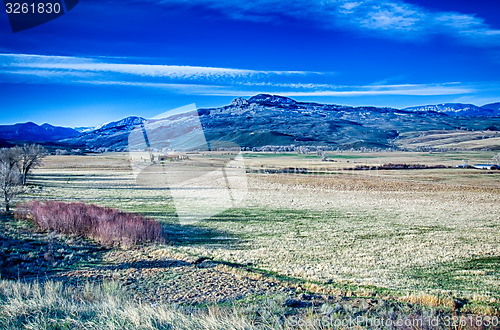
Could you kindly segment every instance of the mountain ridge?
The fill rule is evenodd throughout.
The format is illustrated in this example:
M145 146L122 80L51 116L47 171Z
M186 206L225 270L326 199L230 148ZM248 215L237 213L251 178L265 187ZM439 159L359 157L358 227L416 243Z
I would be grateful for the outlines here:
M500 102L492 103L479 107L472 104L448 103L399 109L388 107L360 106L350 106L297 101L280 95L259 94L246 99L239 96L226 106L197 109L197 116L208 141L229 141L248 148L270 145L321 145L345 148L392 148L399 135L407 132L437 130L497 130L500 126ZM47 141L59 143L63 146L94 151L128 151L128 136L136 127L145 126L147 130L152 130L156 136L168 136L167 126L182 130L183 125L193 125L192 113L188 112L161 119L148 120L137 116L131 116L92 128L81 127L77 130L65 131L69 136L53 136ZM10 142L14 140L9 132L25 140L34 139L36 134L27 138L26 134L20 136L14 134L16 125L25 125L25 131L41 129L47 134L61 132L59 128L49 124L37 125L33 123L0 126L0 139Z
M45 123L41 125L38 125L32 122L27 122L25 123L19 123L12 125L0 125L0 139L7 141L18 141L41 142L54 142L63 139L76 137L81 133L71 128L55 126Z
M444 104L429 105L412 107L404 108L404 110L413 111L424 112L433 111L437 112L444 113L451 116L474 117L488 117L499 116L500 114L499 109L500 111L500 103L493 103L480 107L472 104L452 103L442 103ZM495 104L498 104L499 106L495 108Z
M489 109L499 111L500 109L500 102L496 102L494 103L490 103L482 106L482 108L487 109Z

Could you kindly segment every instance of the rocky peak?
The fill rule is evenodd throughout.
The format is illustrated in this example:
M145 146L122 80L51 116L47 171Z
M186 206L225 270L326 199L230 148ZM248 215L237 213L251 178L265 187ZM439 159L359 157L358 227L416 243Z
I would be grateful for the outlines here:
M277 95L262 94L258 94L258 95L251 97L248 101L248 102L253 103L258 103L266 105L290 105L298 103L295 100Z
M239 106L239 107L248 105L250 103L247 100L241 97L238 97L232 101L231 106Z
M96 128L95 130L103 130L117 128L124 129L122 128L127 127L132 128L146 121L146 119L139 117L134 116L130 116L123 119L119 121L110 122L97 127Z

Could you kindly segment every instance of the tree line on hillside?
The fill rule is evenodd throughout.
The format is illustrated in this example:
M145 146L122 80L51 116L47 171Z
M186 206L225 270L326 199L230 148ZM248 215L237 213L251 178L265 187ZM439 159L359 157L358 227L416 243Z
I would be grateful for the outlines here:
M10 148L0 148L0 196L3 200L6 213L10 213L10 208L13 198L24 191L27 184L27 180L33 168L41 164L41 160L46 154L46 149L39 145L32 144L32 145L17 146Z

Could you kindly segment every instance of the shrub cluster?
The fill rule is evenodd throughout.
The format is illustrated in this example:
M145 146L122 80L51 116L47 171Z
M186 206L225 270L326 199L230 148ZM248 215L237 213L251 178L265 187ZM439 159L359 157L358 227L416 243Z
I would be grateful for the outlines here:
M353 168L355 170L389 170L410 169L436 169L447 168L446 166L442 165L436 165L414 164L397 164L387 163L389 164L385 164L378 166L360 165ZM349 168L344 169L349 171Z
M116 209L87 204L80 202L72 202L48 201L44 202L34 201L18 205L15 215L16 219L31 219L42 231L52 231L63 234L81 236L90 238L106 246L117 246L128 247L139 243L156 241L157 242L163 242L162 227L157 221L145 218L139 215L122 212Z

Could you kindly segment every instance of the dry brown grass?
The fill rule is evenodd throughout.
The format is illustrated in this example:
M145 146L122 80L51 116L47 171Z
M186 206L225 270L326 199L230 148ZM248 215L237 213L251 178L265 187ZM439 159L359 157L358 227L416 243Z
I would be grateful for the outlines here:
M444 291L455 290L454 294L465 296L499 297L500 283L497 273L488 269L460 268L467 260L500 256L499 208L500 202L500 172L491 173L479 170L443 169L439 170L389 171L338 171L331 175L248 174L249 192L247 200L238 207L195 225L219 231L240 239L224 243L208 238L205 244L177 246L180 251L243 264L251 263L256 267L305 280L323 282L332 281L341 285L382 287L405 292L424 292L433 285L431 270L449 272L449 286ZM45 168L39 169L37 181L44 189L36 197L51 198L81 199L130 211L147 213L162 221L172 221L172 202L165 190L136 188L131 172L126 170L112 170L115 155L84 158L74 169L64 169L64 163L74 161L63 157L53 159ZM476 161L487 161L493 154L486 152L449 154L427 153L350 153L349 156L366 156L368 160L397 163L413 159L417 163L433 164L466 158ZM249 160L250 166L301 166L338 166L295 156L259 156ZM423 277L413 276L416 270L423 272ZM449 265L457 265L457 269L448 270ZM437 288L431 295L440 295Z
M456 309L455 308L455 304L453 298L449 296L443 296L425 293L420 292L410 293L406 295L398 298L398 300L404 302L413 304L417 304L432 307L446 307L452 310Z
M498 147L500 140L500 133L495 131L469 131L460 130L456 131L432 131L421 133L420 131L419 136L406 137L410 135L415 135L415 132L403 134L396 142L397 145L407 148L432 147L433 148L456 148L470 150L479 150L485 148Z

